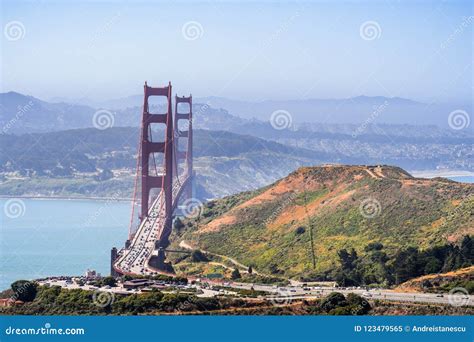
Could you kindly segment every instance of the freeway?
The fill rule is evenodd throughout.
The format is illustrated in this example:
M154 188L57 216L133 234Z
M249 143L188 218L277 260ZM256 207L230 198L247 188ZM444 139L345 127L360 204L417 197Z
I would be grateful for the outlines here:
M141 274L143 275L156 273L156 270L152 269L148 266L148 261L152 255L155 248L155 241L160 240L165 227L166 220L165 203L163 192L160 192L152 205L146 218L141 222L139 227L134 235L129 247L121 249L118 254L117 260L114 264L114 268L121 274ZM178 197L183 185L187 179L187 174L184 174L178 178L178 181L173 183L172 195L174 203Z
M376 300L374 299L393 301L445 304L451 304L452 302L463 303L463 305L474 305L474 295L456 294L452 296L447 294L435 293L398 292L393 290L383 289L367 290L354 288L320 287L291 286L283 287L279 287L268 285L237 283L232 283L230 287L244 289L253 289L259 291L264 291L274 294L267 297L267 298L276 302L287 302L298 299L313 299L325 296L332 292L339 292L345 294L354 293L362 296L367 299Z
M234 289L243 289L269 292L269 294L260 298L269 301L276 305L286 305L295 300L312 299L317 299L326 296L332 292L339 292L345 294L354 293L362 296L368 300L381 300L399 302L426 303L435 304L460 304L468 306L474 306L474 296L461 294L455 297L448 294L424 293L417 293L397 292L392 290L382 289L373 290L336 288L337 287L318 287L292 286L280 287L269 285L241 283L236 282L228 283L221 283L214 281L210 282L204 281L183 286L184 289L189 288L196 288L198 297L212 297L220 295L237 295ZM85 290L106 292L129 295L135 293L142 293L142 289L128 290L124 288L122 283L119 282L117 287L103 287L99 288L87 284L79 285L75 282L56 279L48 279L37 281L42 285L55 285L70 289L81 289ZM214 285L225 286L217 290ZM174 287L173 283L166 286Z

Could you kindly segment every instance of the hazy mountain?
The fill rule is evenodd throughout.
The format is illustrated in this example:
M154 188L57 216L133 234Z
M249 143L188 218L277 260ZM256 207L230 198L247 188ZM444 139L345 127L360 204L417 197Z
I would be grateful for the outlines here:
M403 136L407 130L418 130L418 136L433 136L433 127L427 129L429 125L448 128L448 114L459 107L470 113L470 106L429 105L407 99L397 98L359 96L348 99L321 99L278 101L246 102L217 97L195 98L193 109L196 128L219 130L227 130L239 133L251 134L260 137L278 139L292 135L306 134L310 132L356 135L371 135L371 128L378 127L378 134L386 134L395 124ZM51 103L13 92L0 94L0 129L12 133L43 132L77 128L93 127L94 114L99 110L105 109L113 119L113 126L137 126L141 123L142 104L143 98L141 94L102 102L96 102L85 99L75 101L71 104L64 102ZM289 119L283 130L277 130L269 124L273 111L286 111ZM472 125L460 130L451 130L451 136L461 137L474 134ZM151 106L161 111L163 106ZM65 100L60 97L55 100Z
M110 196L118 193L125 198L132 195L137 153L138 128L124 127L103 130L89 128L55 132L18 135L0 135L0 195L17 195ZM194 136L194 167L196 174L196 196L202 199L219 197L269 184L301 166L320 164L329 157L322 153L316 153L309 150L287 146L254 137L219 131L196 130ZM108 176L104 179L97 179L103 170L107 170ZM112 169L114 176L109 173Z
M448 115L453 111L460 109L472 114L472 104L464 103L441 104L433 103L423 103L399 97L369 96L359 96L350 98L332 99L271 100L257 102L237 100L212 96L210 97L197 97L193 99L195 104L201 103L214 108L227 110L230 114L245 119L257 119L263 121L269 121L273 112L280 110L290 113L293 123L314 122L333 124L343 124L350 123L355 124L372 123L426 125L437 125L441 127L448 127ZM113 110L123 110L129 108L142 106L144 96L140 94L103 101L91 101L84 98L76 102L97 108L107 108Z
M337 124L351 123L355 124L372 123L426 125L437 125L441 127L448 127L448 115L453 111L460 108L472 113L472 105L462 104L427 104L401 98L377 96L375 97L359 96L354 98L340 99L320 99L264 101L258 102L240 101L217 97L198 98L195 102L202 102L216 108L225 108L230 114L249 119L254 118L268 122L275 111L285 111L289 113L293 123L314 122Z
M54 103L47 102L33 97L14 92L0 93L0 129L1 133L17 134L47 132L81 128L94 127L101 124L98 118L102 116L107 127L137 127L141 124L142 110L142 104L134 106L126 106L120 109L106 109L111 107L94 103L90 103L96 106L95 108L81 104L60 102ZM226 110L213 108L207 105L199 104L193 104L194 119L194 128L198 128L214 130L231 130L235 127L243 124L248 121L231 115ZM151 110L157 112L163 112L165 108L159 105L150 105ZM94 119L96 112L98 116ZM83 102L90 102L83 99ZM59 98L55 100L65 100Z
M33 97L14 92L0 93L0 129L2 133L13 133L42 132L62 130L72 128L92 127L92 117L97 110L87 106L65 103L51 103L43 101Z

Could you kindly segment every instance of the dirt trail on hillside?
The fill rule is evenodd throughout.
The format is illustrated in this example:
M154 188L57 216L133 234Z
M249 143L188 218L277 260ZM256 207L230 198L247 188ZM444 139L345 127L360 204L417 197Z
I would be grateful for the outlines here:
M365 169L365 170L372 178L376 179L380 179L380 177L375 174L369 169Z
M223 255L218 254L201 249L199 249L203 252L207 254L217 256L227 260L239 267L244 269L248 269L248 266L245 265L230 257ZM189 244L184 240L182 240L179 244L180 247L190 250L194 250L198 248L195 248ZM253 270L253 273L257 275L262 275L259 273L255 270ZM224 266L222 263L221 266L228 268L228 266Z

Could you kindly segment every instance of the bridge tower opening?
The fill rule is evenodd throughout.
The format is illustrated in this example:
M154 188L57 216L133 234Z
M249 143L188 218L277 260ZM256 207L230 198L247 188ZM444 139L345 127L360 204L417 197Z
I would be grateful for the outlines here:
M192 149L193 143L193 132L192 127L193 123L192 108L192 94L188 97L182 96L183 97L176 96L175 101L175 113L174 117L175 137L175 148L174 171L177 176L180 172L179 168L183 161L185 169L181 171L186 173L189 178L186 188L181 196L181 200L191 199L193 196L192 178L193 174L193 153ZM179 138L185 138L184 144L181 142L184 140ZM183 146L185 150L182 150Z
M173 210L172 196L173 164L173 137L174 131L173 126L172 103L172 88L171 83L165 87L149 87L145 81L144 92L144 98L142 122L141 143L141 206L140 221L144 220L149 214L150 200L151 190L156 188L161 190L164 198L165 211L165 215L169 220L165 226L171 225L171 218ZM166 98L167 106L165 113L150 113L149 98L153 96L161 96ZM164 164L162 170L158 171L159 175L150 175L150 155L160 153L164 154ZM152 141L151 123L165 124L165 128L164 141Z
M172 107L172 88L170 83L165 87L149 87L145 81L142 123L138 148L137 169L132 206L132 212L128 238L123 249L111 251L111 271L112 275L123 274L150 274L157 271L172 272L172 264L166 263L165 249L169 244L169 239L172 229L173 214L181 197L192 198L193 154L192 105L192 96L186 97L175 97L175 114ZM136 200L138 196L138 182L141 178L141 199L139 216L140 222L137 229L133 229L134 212ZM160 97L165 99L164 104L155 108L152 97ZM151 128L158 125L164 129ZM156 135L161 135L162 139L156 139Z

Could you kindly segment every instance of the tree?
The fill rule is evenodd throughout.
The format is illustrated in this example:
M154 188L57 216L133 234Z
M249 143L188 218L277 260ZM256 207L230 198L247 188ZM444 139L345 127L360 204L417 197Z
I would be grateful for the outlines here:
M102 279L102 284L105 286L115 287L116 285L116 280L115 278L111 276L107 276Z
M302 226L301 226L297 228L295 232L296 235L300 235L304 233L305 232L305 228Z
M327 296L323 299L322 299L320 303L320 307L324 312L328 312L338 307L344 306L348 305L347 304L346 300L343 294L338 292L332 292Z
M174 225L175 229L179 231L180 230L185 227L185 226L182 221L178 216L175 220Z
M198 250L193 250L193 252L191 254L192 261L197 262L207 262L208 260L208 259L204 253L202 251Z
M419 276L422 272L420 269L421 264L421 260L420 255L418 249L410 247L405 250L399 251L395 256L395 262L394 260L395 270L394 272L395 276L395 280L397 284L401 283L411 278Z
M241 277L241 275L238 269L236 267L232 272L231 277L233 280L238 279L242 278Z
M104 169L94 178L98 181L104 181L113 178L113 172L107 169Z
M358 256L355 250L354 251L353 247L349 253L346 249L339 250L338 252L339 260L343 269L346 270L353 270L358 259Z
M427 274L437 273L441 270L442 266L442 263L436 258L432 256L426 259L426 263L424 269L424 273Z
M37 292L37 284L33 282L25 280L18 280L11 284L11 289L13 290L15 298L22 301L26 302L30 302L34 300L36 296Z
M272 264L269 266L269 270L271 274L280 274L284 273L274 264Z
M471 265L474 263L474 245L473 240L470 236L466 235L463 239L461 243L460 251L466 261L466 264Z
M351 310L350 311L352 315L364 315L368 313L371 309L371 307L368 301L362 297L358 295L353 293L349 293L346 297L346 300Z
M375 251L379 251L383 249L383 244L379 242L371 242L373 243L369 243L364 249L366 252Z

